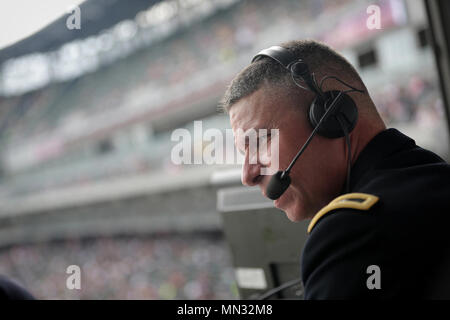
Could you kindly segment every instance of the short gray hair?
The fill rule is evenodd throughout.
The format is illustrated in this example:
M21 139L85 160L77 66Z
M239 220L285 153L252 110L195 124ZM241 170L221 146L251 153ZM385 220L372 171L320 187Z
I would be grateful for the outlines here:
M232 80L219 104L219 108L226 112L238 101L256 91L264 85L280 87L289 90L298 90L292 80L289 72L282 66L271 58L263 57L245 68ZM328 46L320 42L313 40L299 40L281 44L281 46L287 49L297 57L303 59L308 65L311 72L322 72L328 75L334 75L352 82L357 81L357 83L363 84L361 79L356 70L343 56Z

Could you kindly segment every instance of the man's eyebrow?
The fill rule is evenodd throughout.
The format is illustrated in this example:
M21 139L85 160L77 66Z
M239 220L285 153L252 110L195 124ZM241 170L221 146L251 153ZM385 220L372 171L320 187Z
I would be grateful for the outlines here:
M243 130L244 134L248 133L247 132L247 131L252 130L256 130L256 131L264 129L269 130L274 128L272 127L271 123L267 123L269 124L256 125L258 126L253 127Z
M266 135L271 135L271 130L274 129L275 129L275 127L273 123L273 121L271 121L267 123L266 124L255 127L254 129L259 133L258 131L261 130L267 130Z
M243 129L244 143L244 144L246 147L249 143L249 138L250 138L248 134L249 130L254 130L256 131L256 135L255 138L258 139L262 136L271 136L271 128L268 128L268 126L262 125L261 125L254 128L250 128L244 131ZM265 134L263 135L260 134L259 130L266 130Z

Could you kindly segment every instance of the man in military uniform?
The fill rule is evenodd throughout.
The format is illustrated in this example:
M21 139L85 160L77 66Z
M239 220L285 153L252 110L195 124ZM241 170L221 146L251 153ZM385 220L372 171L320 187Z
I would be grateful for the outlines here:
M417 146L413 140L395 129L387 129L358 73L348 61L328 46L314 41L294 41L280 45L291 54L306 63L310 73L324 91L334 90L343 91L350 87L362 89L347 91L357 108L357 121L348 135L333 139L317 134L290 172L291 184L274 202L275 206L283 210L291 221L312 219L308 229L309 237L302 254L302 275L306 299L397 298L450 298L450 241L447 237L450 215L450 166L437 155ZM228 112L238 148L245 156L242 172L242 183L249 186L259 186L266 197L271 176L261 174L261 168L270 166L270 161L249 161L256 157L240 135L250 129L278 129L279 169L286 169L313 130L308 111L317 95L305 85L300 88L293 75L281 59L262 56L245 68L232 80L220 104Z

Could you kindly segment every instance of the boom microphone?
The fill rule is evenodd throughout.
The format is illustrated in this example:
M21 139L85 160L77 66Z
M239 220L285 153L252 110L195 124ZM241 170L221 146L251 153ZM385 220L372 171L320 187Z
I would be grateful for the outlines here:
M277 173L272 176L266 188L266 193L267 197L273 200L275 200L279 198L285 191L289 186L291 182L291 178L290 178L289 174L284 171L278 171Z
M291 169L297 160L307 147L321 125L328 117L334 110L337 103L341 97L343 92L341 90L336 97L332 102L330 106L323 115L318 123L315 127L305 143L293 159L287 169L283 171L279 171L272 176L266 188L266 193L267 197L273 200L277 199L284 193L291 183L291 179L289 175Z

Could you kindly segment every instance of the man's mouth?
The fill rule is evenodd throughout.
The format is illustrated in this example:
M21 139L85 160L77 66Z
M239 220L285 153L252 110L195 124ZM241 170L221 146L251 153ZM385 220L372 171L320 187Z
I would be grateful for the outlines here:
M279 208L279 199L281 198L279 198L275 200L274 199L273 203L276 208Z

